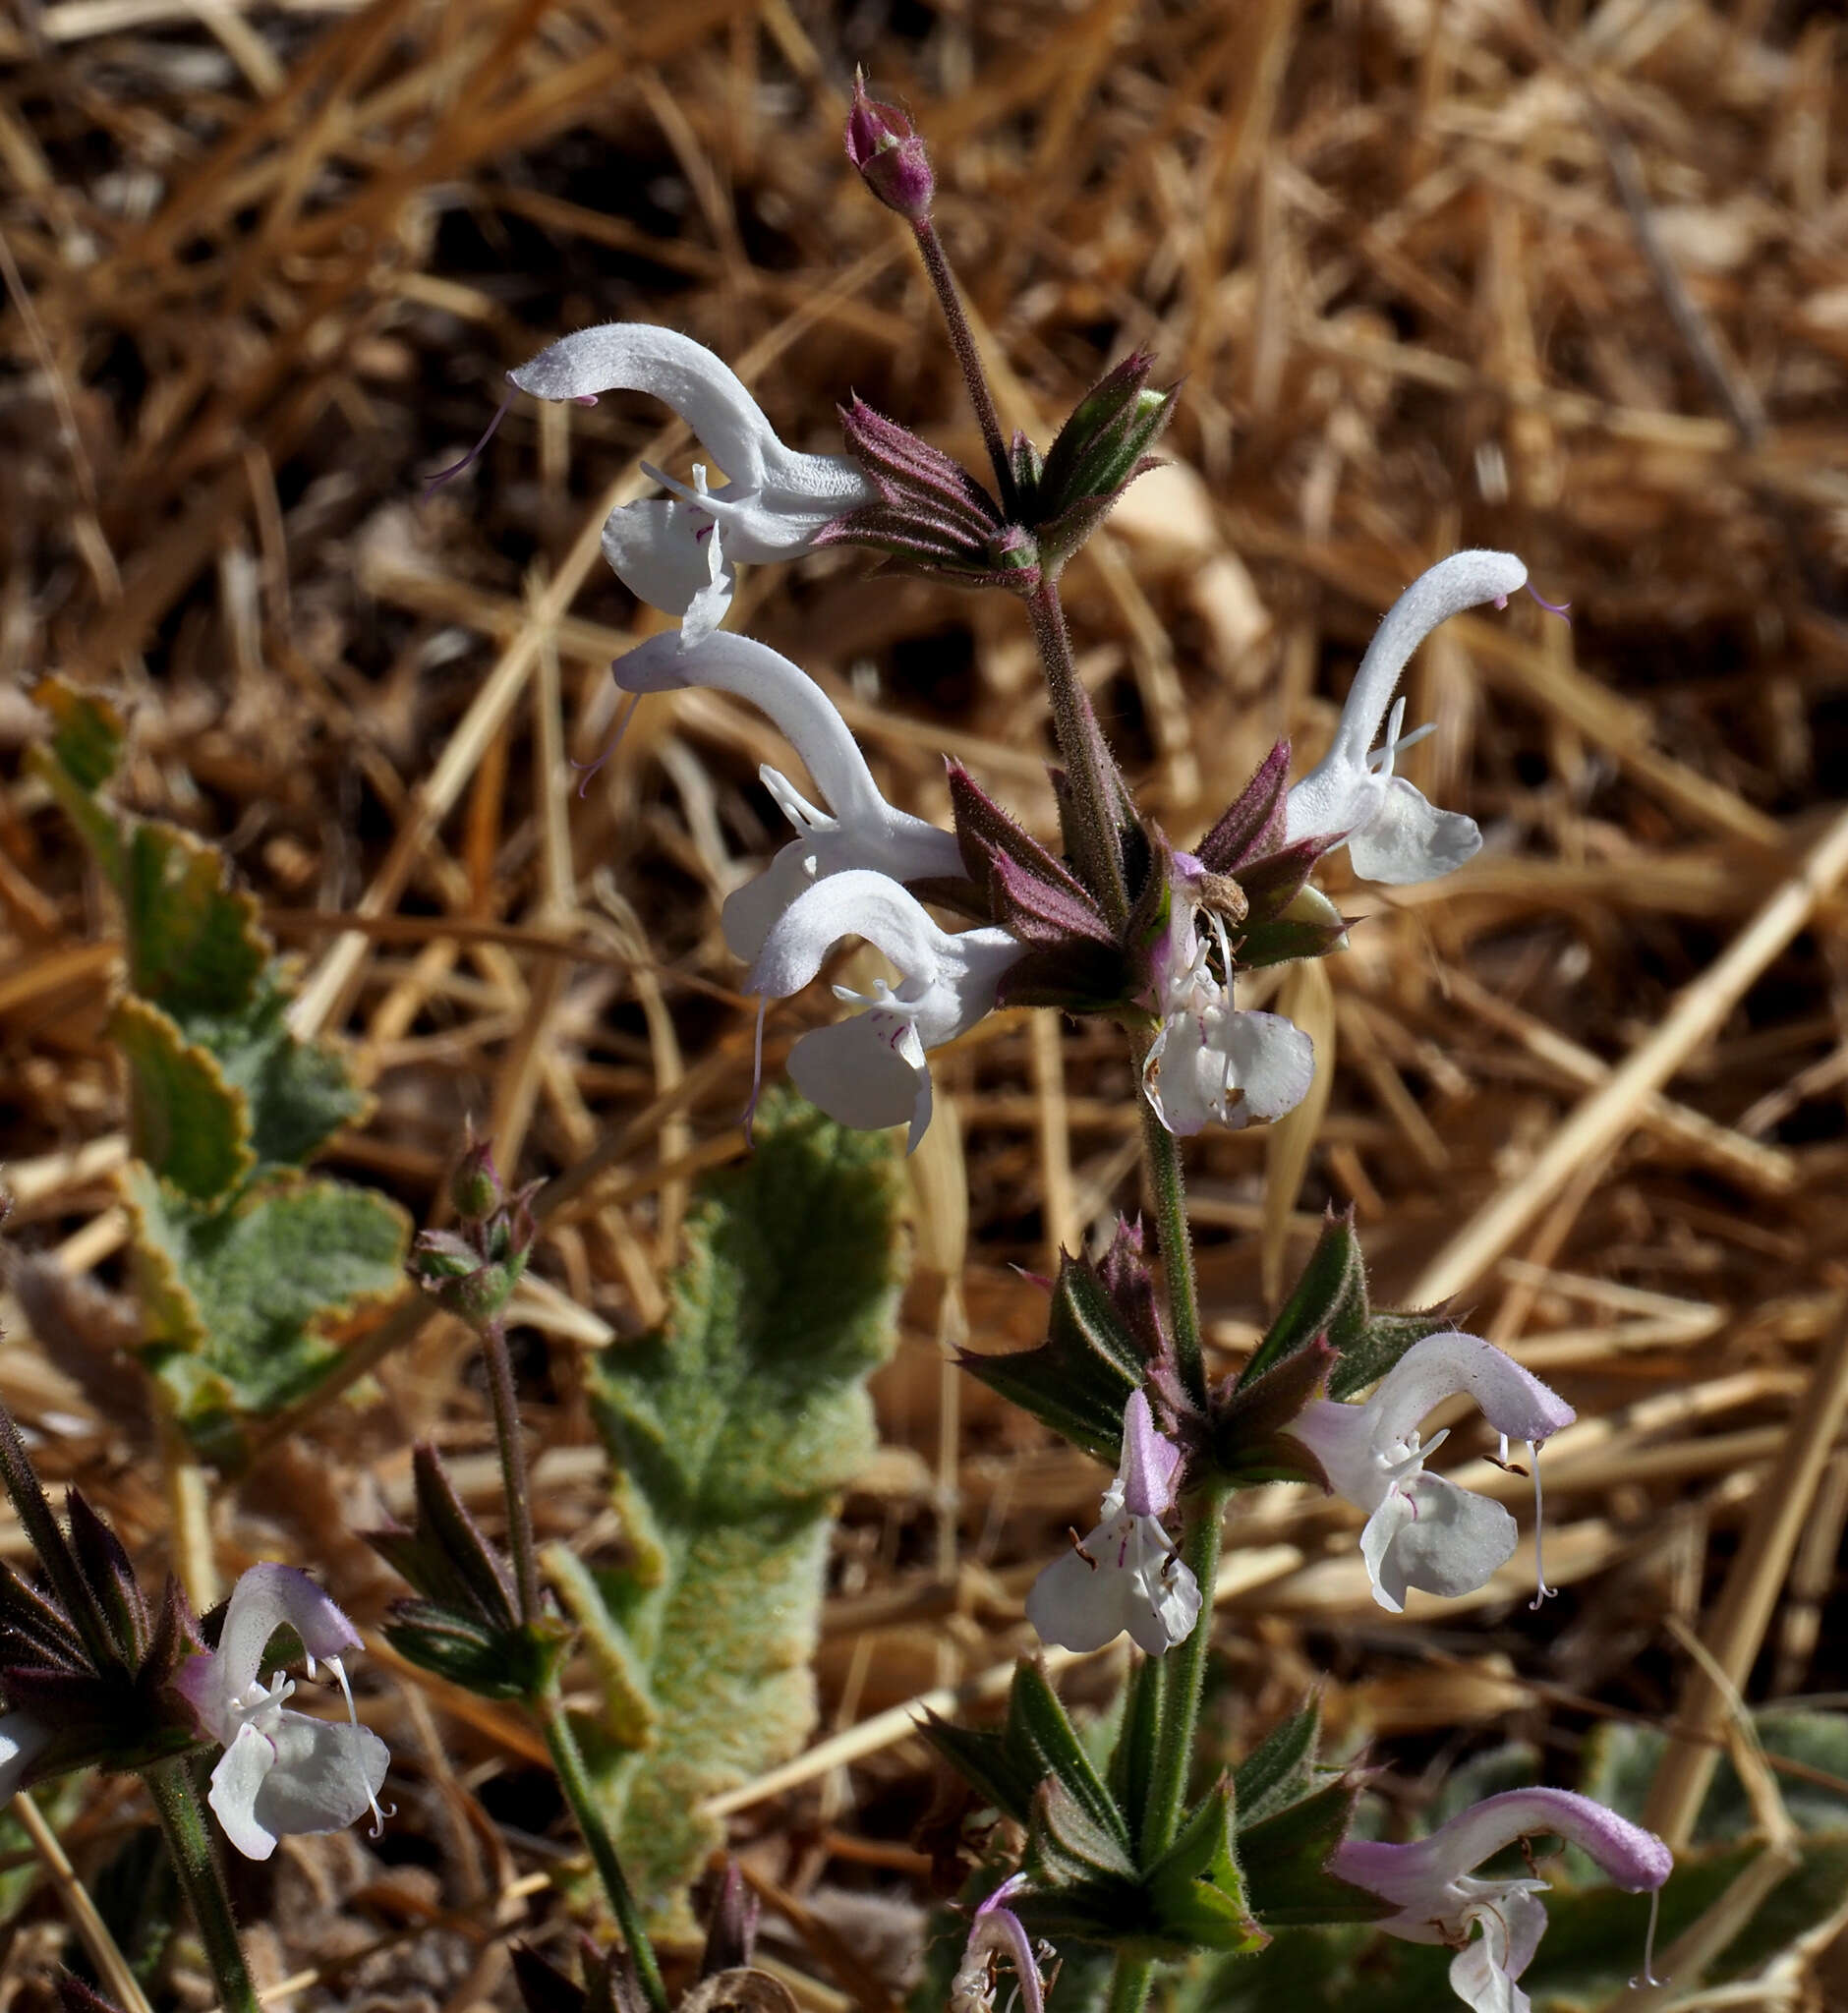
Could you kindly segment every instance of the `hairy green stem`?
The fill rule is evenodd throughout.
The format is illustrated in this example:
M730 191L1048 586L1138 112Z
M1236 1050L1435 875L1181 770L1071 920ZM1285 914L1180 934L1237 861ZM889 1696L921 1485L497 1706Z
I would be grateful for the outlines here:
M486 1323L480 1331L492 1409L507 1510L509 1546L514 1566L521 1623L530 1625L540 1617L541 1608L527 1465L514 1381L504 1328L497 1320Z
M1214 1485L1196 1501L1183 1554L1199 1586L1203 1612L1188 1639L1167 1654L1155 1760L1143 1824L1142 1859L1147 1866L1169 1847L1180 1830L1192 1764L1195 1733L1212 1631L1211 1624L1227 1491Z
M927 215L913 221L913 229L928 275L939 300L953 347L981 429L995 474L1003 508L1011 513L1015 500L1011 464L993 396L954 278L932 219Z
M592 1856L652 2013L668 2013L668 2001L657 1959L602 1812L562 1701L554 1690L540 1704L541 1721L558 1779Z
M1080 871L1097 897L1112 928L1120 931L1128 919L1129 903L1118 832L1122 781L1077 673L1056 581L1047 577L1026 604L1048 682L1057 737L1066 772L1066 784Z
M1141 1099L1145 1161L1156 1215L1159 1245L1167 1286L1171 1327L1179 1365L1187 1389L1198 1404L1205 1405L1205 1386L1202 1332L1186 1210L1180 1141L1169 1131L1145 1097ZM1138 1080L1146 1048L1138 1041L1136 1058Z
M1121 1954L1116 1959L1106 2002L1106 2013L1141 2013L1148 2000L1154 1973L1154 1961Z
M144 1772L181 1886L192 1910L225 2013L256 2013L260 2002L241 1946L218 1856L188 1758L181 1756L151 1766Z

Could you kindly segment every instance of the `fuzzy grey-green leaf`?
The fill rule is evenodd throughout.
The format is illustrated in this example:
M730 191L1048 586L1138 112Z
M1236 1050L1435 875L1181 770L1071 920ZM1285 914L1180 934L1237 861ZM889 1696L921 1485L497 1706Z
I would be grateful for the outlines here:
M719 1834L698 1805L796 1751L814 1723L811 1660L836 1498L875 1445L866 1377L891 1354L903 1262L899 1173L889 1136L846 1131L789 1095L765 1101L750 1162L706 1181L687 1222L687 1258L675 1278L669 1318L655 1334L606 1350L591 1376L597 1419L618 1471L617 1502L636 1544L627 1566L571 1578L569 1605L589 1630L611 1694L600 1724L586 1727L588 1757L631 1881L649 1914L669 1935L690 1930L684 1889Z

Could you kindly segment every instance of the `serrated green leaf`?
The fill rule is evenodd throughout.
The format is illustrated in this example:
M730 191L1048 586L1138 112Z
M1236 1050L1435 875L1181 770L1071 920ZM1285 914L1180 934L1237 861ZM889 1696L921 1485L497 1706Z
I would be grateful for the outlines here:
M113 1007L106 1030L129 1065L129 1132L132 1153L161 1178L199 1203L227 1195L252 1170L256 1157L247 1143L250 1105L242 1092L231 1084L210 1052L187 1040L174 1020L158 1007L130 994Z
M814 1723L812 1659L830 1526L837 1497L874 1446L866 1376L891 1354L903 1259L900 1180L889 1137L841 1129L791 1095L765 1100L750 1162L705 1180L687 1222L687 1250L664 1328L604 1352L590 1377L595 1416L621 1477L617 1496L638 1548L632 1566L595 1576L606 1640L627 1649L623 1680L585 1736L588 1759L631 1882L650 1917L672 1932L690 1929L684 1889L720 1833L698 1811L705 1798L794 1753Z
M33 691L33 701L52 718L53 727L47 751L80 789L92 794L115 774L125 742L125 727L121 715L110 702L93 693L84 692L56 676L43 679Z
M1172 1847L1145 1875L1144 1884L1159 1930L1181 1952L1202 1949L1246 1952L1262 1948L1269 1938L1246 1905L1245 1890L1233 1845L1234 1810L1231 1780L1223 1777L1185 1819Z
M147 1361L172 1395L178 1416L197 1434L220 1438L235 1431L238 1416L275 1409L311 1390L337 1357L324 1326L366 1301L401 1292L410 1226L402 1210L382 1194L290 1174L259 1177L228 1209L205 1210L161 1187L146 1169L133 1164L122 1177L143 1273Z
M250 1144L260 1166L303 1166L340 1127L363 1121L371 1099L353 1083L346 1060L332 1046L299 1040L288 1028L286 1018L291 997L278 960L272 960L260 975L243 1009L231 1014L191 1013L185 1021L187 1035L217 1057L227 1081L244 1094L249 1106Z
M1053 1292L1047 1342L1034 1350L1000 1355L960 1354L960 1365L1077 1447L1114 1467L1120 1459L1123 1413L1129 1397L1145 1382L1149 1366L1136 1341L1090 1265L1065 1256Z
M248 1006L269 954L254 895L230 888L226 861L216 849L176 827L148 821L134 826L123 854L123 879L118 891L124 903L131 990L166 1008L184 1026L193 1014L234 1015Z

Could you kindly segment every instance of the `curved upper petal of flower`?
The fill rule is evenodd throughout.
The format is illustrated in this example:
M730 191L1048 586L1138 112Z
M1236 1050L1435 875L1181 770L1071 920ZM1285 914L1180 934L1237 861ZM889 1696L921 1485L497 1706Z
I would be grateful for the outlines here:
M811 983L835 943L858 935L884 952L901 975L896 989L884 981L870 997L838 992L870 1009L851 1020L804 1035L790 1056L791 1072L805 1096L842 1122L868 1128L908 1122L913 1149L929 1121L932 1091L924 1053L963 1033L992 1008L1000 976L1020 953L1020 946L1003 929L986 927L953 935L942 930L906 889L884 874L852 867L814 883L782 911L771 928L747 982L754 992L785 998Z
M1462 1393L1473 1398L1498 1435L1537 1448L1576 1416L1572 1409L1547 1386L1481 1338L1451 1330L1425 1338L1409 1350L1363 1404L1309 1400L1289 1429L1318 1460L1331 1489L1368 1514L1361 1548L1376 1600L1393 1612L1402 1611L1408 1586L1451 1597L1482 1584L1513 1554L1517 1529L1506 1510L1421 1469L1442 1436L1424 1444L1418 1435L1422 1419L1445 1399Z
M189 1656L173 1682L209 1737L227 1743L233 1742L247 1696L259 1679L264 1649L279 1628L291 1627L302 1641L312 1676L317 1660L336 1660L363 1640L344 1614L308 1574L281 1563L260 1562L241 1574L227 1606L217 1649Z
M1377 1927L1403 1940L1460 1945L1450 1973L1453 1989L1478 2013L1519 2013L1529 2002L1515 1984L1530 1962L1545 1926L1545 1909L1535 1896L1547 1883L1534 1878L1483 1879L1470 1870L1529 1834L1550 1833L1582 1847L1616 1884L1633 1892L1659 1889L1673 1869L1673 1855L1661 1839L1591 1800L1568 1791L1536 1788L1506 1792L1468 1808L1421 1841L1400 1844L1351 1838L1336 1849L1327 1869L1333 1875L1375 1894L1399 1910ZM1480 1939L1466 1942L1478 1927Z
M1433 808L1405 778L1393 776L1394 753L1403 744L1395 721L1378 756L1370 753L1408 661L1422 639L1452 614L1488 601L1501 602L1527 582L1526 565L1513 554L1475 548L1451 555L1422 574L1387 613L1362 659L1327 756L1289 791L1285 816L1288 842L1338 835L1348 837L1357 874L1399 886L1446 873L1473 854L1481 838L1472 820Z
M606 528L605 550L616 572L639 597L677 615L697 612L689 642L708 631L728 604L732 563L783 559L806 550L826 524L876 497L873 487L849 457L802 453L785 447L736 374L703 346L673 329L640 323L606 323L561 338L507 375L517 388L544 399L588 401L610 389L632 390L662 399L684 420L729 480L716 490L674 489L681 507L677 513L656 501L619 508Z
M801 757L830 810L826 815L809 806L776 770L762 772L799 835L780 851L769 872L728 897L723 920L727 944L742 958L756 958L777 916L809 882L852 868L866 868L901 881L962 873L960 853L954 835L886 803L847 725L822 688L795 663L753 638L718 631L683 649L671 633L652 638L611 665L615 681L625 692L644 693L697 686L720 690L752 703L769 715Z

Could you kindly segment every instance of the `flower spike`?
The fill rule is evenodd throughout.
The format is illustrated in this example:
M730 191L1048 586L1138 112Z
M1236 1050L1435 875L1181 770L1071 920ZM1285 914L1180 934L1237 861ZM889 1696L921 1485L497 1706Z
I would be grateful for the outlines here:
M1395 756L1414 741L1398 732L1404 707L1394 711L1382 746L1372 747L1407 663L1416 648L1442 621L1466 608L1491 601L1499 604L1528 581L1526 565L1513 554L1474 548L1455 553L1425 571L1388 611L1360 662L1329 752L1320 764L1289 790L1286 834L1291 842L1311 838L1346 839L1357 875L1390 885L1405 885L1436 877L1464 864L1480 846L1480 834L1472 819L1432 807L1407 779L1394 774Z

